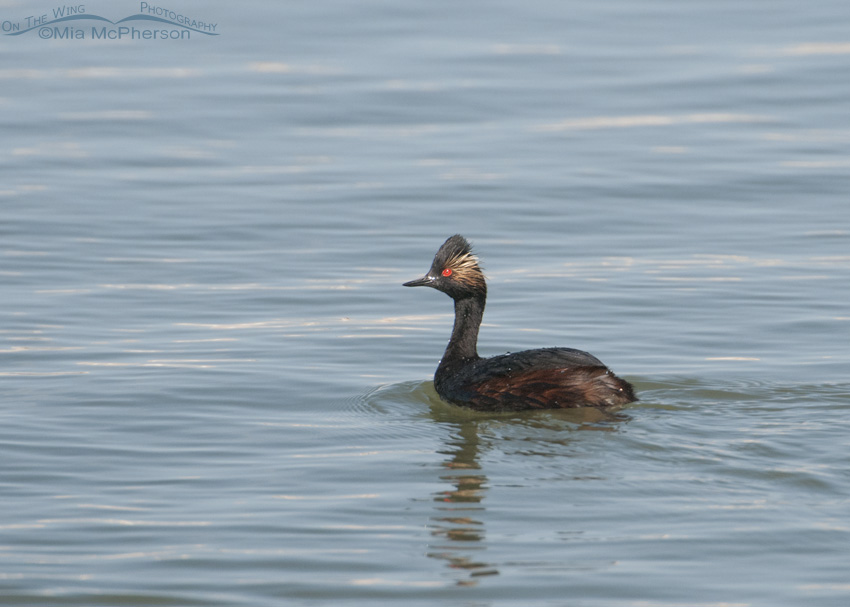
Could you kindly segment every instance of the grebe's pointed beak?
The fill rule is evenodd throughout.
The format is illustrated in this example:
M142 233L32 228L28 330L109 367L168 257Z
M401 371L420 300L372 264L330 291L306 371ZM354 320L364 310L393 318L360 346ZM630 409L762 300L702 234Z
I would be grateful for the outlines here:
M429 275L426 275L422 277L405 283L401 286L411 287L422 286L433 286L435 278Z

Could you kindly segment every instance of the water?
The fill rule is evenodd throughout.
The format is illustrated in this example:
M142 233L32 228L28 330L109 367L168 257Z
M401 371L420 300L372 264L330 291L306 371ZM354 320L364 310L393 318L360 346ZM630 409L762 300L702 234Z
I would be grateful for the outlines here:
M846 605L850 598L848 310L850 275L848 30L845 3L587 2L520 3L264 3L183 2L167 7L217 26L218 37L194 33L190 40L45 40L37 32L0 37L0 413L1 511L0 605L420 605L499 606ZM483 355L554 345L587 348L636 386L642 401L608 416L592 410L501 415L472 414L439 402L429 381L451 329L451 302L440 293L400 288L426 270L439 243L457 231L473 240L489 279L490 297L479 347ZM5 2L0 23L52 12L53 4ZM93 2L84 11L115 21L138 12L137 3Z

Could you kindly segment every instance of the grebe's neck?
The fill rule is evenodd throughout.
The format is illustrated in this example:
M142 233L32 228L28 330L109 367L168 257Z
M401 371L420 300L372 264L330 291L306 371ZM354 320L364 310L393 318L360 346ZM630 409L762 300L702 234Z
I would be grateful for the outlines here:
M454 300L455 318L452 334L441 362L441 366L451 363L478 359L477 348L477 339L485 305L486 295L477 295Z

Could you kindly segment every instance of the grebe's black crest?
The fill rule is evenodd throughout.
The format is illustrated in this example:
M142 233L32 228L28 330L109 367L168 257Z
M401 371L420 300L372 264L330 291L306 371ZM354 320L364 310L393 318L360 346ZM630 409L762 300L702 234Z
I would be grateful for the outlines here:
M549 348L526 351L483 359L477 355L477 339L485 305L487 289L484 276L468 241L459 234L451 237L440 247L427 274L421 278L408 282L404 286L428 286L448 294L455 301L455 318L452 336L435 374L434 383L438 393L445 401L479 410L496 411L594 406L601 407L621 405L637 400L631 385L615 375L600 361L589 353L569 348Z

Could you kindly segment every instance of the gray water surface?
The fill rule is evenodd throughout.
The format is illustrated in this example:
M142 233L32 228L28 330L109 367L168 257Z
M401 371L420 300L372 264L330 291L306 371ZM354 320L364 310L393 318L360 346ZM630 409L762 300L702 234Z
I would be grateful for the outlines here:
M0 605L389 605L665 607L847 605L850 600L850 355L848 351L850 284L850 77L850 31L846 3L632 2L581 3L536 1L517 3L179 2L166 8L215 25L217 36L195 32L186 40L80 40L0 33L0 539ZM439 402L430 379L450 333L452 303L440 293L400 287L426 270L437 247L454 232L472 239L488 277L490 297L478 349L484 356L548 345L588 349L637 387L641 401L612 414L586 410L479 415ZM50 3L7 2L0 5L0 24L54 11ZM86 2L84 12L116 21L138 12L138 2Z

